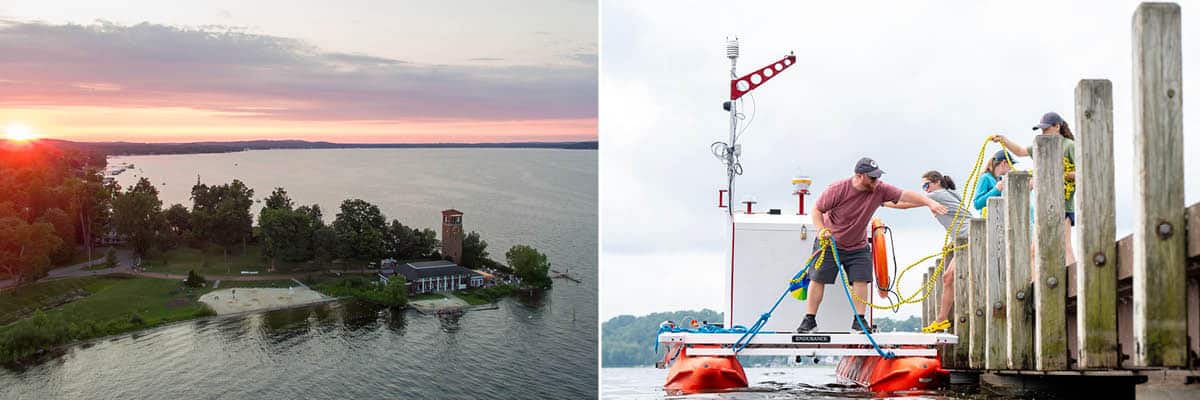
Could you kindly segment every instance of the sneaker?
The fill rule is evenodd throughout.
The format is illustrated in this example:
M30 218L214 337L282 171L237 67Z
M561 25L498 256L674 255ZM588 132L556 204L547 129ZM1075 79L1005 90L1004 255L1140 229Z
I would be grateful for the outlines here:
M817 327L817 324L814 316L806 316L800 325L797 329L797 333L806 333L810 332Z
M858 322L858 318L856 317L852 317L851 328L851 332L856 333L863 333L863 331ZM864 318L864 323L868 322Z

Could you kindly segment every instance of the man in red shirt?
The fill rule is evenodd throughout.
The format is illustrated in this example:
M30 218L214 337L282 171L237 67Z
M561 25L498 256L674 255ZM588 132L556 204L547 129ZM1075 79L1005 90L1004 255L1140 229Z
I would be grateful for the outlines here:
M875 211L885 202L906 202L926 205L934 214L941 215L947 213L947 208L926 196L878 181L883 172L872 159L864 157L857 162L852 177L831 183L819 196L811 218L819 233L817 238L833 237L837 243L837 258L841 261L854 292L859 298L866 299L873 276L873 263L868 242L868 225ZM816 328L816 316L827 284L835 283L839 272L830 249L826 249L823 265L818 270L808 272L813 282L809 288L807 303L807 313L797 331L801 333L810 332ZM858 316L852 321L851 330L862 332L856 320L861 319L866 305L856 300L854 305ZM819 240L814 245L814 251L818 250Z

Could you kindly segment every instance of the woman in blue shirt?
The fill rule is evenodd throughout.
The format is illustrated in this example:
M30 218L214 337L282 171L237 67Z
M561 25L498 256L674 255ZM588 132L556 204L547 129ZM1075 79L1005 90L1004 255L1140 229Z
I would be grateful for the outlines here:
M1003 176L1007 174L1012 169L1012 165L1009 163L1012 159L1011 155L1006 154L1004 150L999 150L991 159L988 163L985 173L981 174L976 186L973 199L973 205L976 210L982 210L986 214L987 199L993 197L1001 196L1004 186Z

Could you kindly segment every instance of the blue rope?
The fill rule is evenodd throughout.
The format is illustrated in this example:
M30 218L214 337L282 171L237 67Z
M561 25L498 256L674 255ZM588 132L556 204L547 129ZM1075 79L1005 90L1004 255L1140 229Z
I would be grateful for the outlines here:
M744 349L761 330L765 325L772 314L781 302L793 289L791 282L789 280L789 285L772 306L769 311L760 315L760 317L753 326L736 341L733 346L733 350L735 354ZM810 257L808 263L798 272L793 276L792 280L799 279L815 262L818 257Z
M667 332L678 333L682 332L697 333L742 333L741 337L734 343L733 350L735 354L744 349L761 330L765 326L771 315L782 301L793 289L789 280L789 285L767 312L760 315L759 319L749 328L739 325L727 329L708 324L702 326L697 329L692 329L676 327L661 326L656 334L655 345L655 353L658 354L658 345L661 334ZM866 335L869 341L880 356L889 359L896 357L893 351L885 351L877 344L866 325L855 309L855 320ZM847 288L848 284L845 271L836 250L836 240L831 236L830 248L844 284L843 289L849 303L853 306L854 302ZM815 262L818 257L810 257L809 261L791 280L799 279Z
M740 325L736 325L730 328L724 328L716 325L708 324L704 324L697 328L686 328L674 326L661 325L656 334L655 347L655 353L658 354L658 349L659 339L662 333L681 333L685 332L690 333L744 333L748 331L747 327Z
M885 352L877 343L874 339L869 329L858 313L848 288L849 284L847 280L846 273L836 250L836 240L830 234L832 252L834 256L835 263L839 269L840 275L843 283L842 287L846 296L848 301L854 309L855 319L859 326L866 335L868 339L878 354L886 359L891 359L895 357L894 352L889 350Z

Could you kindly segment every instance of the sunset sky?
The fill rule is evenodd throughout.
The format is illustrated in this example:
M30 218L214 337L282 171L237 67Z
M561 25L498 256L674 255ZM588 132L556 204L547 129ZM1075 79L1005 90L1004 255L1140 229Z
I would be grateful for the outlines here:
M166 142L211 140L298 139L349 142L487 142L595 140L597 136L597 11L595 1L530 0L518 2L462 1L450 3L401 1L379 2L348 0L333 2L259 1L158 2L154 1L95 1L82 6L61 1L0 1L0 126L27 125L37 136L72 140Z

